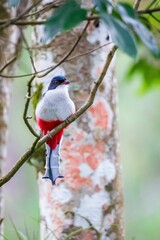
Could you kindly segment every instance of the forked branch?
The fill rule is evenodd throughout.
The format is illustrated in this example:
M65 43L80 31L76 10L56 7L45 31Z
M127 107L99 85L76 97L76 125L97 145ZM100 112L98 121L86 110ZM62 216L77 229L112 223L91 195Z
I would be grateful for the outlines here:
M91 90L88 99L84 105L74 114L65 121L64 122L60 124L50 132L51 136L53 136L57 133L62 129L69 125L69 124L73 122L80 116L93 104L95 96L99 87L103 80L109 67L112 60L115 52L117 48L115 45L111 50L106 58L106 60L101 74L97 81L94 84L94 85ZM49 137L50 136L46 135L41 138L42 139L36 138L36 139L32 145L21 157L17 162L13 168L3 177L0 180L0 187L2 186L11 179L25 162L32 156L35 151L49 139Z

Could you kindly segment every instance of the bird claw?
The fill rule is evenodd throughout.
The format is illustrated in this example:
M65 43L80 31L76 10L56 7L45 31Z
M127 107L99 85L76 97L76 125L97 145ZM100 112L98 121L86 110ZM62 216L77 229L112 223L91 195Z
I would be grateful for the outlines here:
M53 138L49 130L47 133L47 136L52 139Z
M70 123L69 119L66 119L65 122L67 125Z

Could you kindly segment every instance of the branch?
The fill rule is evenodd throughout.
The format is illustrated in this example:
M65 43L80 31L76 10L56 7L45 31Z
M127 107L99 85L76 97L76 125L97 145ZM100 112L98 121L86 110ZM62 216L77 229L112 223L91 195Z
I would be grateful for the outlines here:
M139 7L142 0L136 0L134 5L134 9L137 11Z
M44 77L45 76L55 69L59 66L64 62L65 62L67 58L71 55L77 46L83 36L86 31L87 27L88 28L89 23L88 21L80 35L79 36L76 40L69 52L60 60L58 64L57 64L53 67L51 67L48 71L43 74L39 76L37 75L38 78Z
M9 26L10 25L27 26L25 25L41 25L46 23L46 20L24 20L18 21L16 17L15 19L9 20L11 19L6 19L0 20L0 25L2 25L4 26L2 27L4 28ZM7 24L6 25L5 27L3 24Z
M17 56L15 56L10 60L0 69L0 73L12 63L16 60Z
M36 25L41 25L45 24L47 20L19 20L19 16L18 18L10 19L6 19L0 20L0 25L3 25L0 29L3 28L1 29L8 27L10 25L16 25L20 26L33 25L33 26ZM86 21L89 21L99 19L99 16L90 16L92 17L88 17L84 20ZM20 18L22 18L21 16Z
M103 80L112 60L117 47L114 46L110 52L107 57L101 74L97 82L94 82L94 85L91 90L90 93L89 97L86 103L75 113L67 119L67 120L60 124L50 132L50 133L52 137L56 134L61 130L77 119L80 116L93 104L95 96L99 87ZM41 138L42 139L37 138L32 145L22 156L17 162L13 168L3 177L0 180L0 187L2 186L12 178L20 168L32 155L35 151L49 139L49 137L50 136L46 135Z
M28 52L31 62L35 75L36 75L37 72L34 62L32 55L32 52L30 48L26 38L24 34L22 29L20 29L20 32L25 45L26 45L26 49Z
M0 187L10 180L20 168L30 157L35 151L36 145L39 139L38 137L33 143L32 145L24 154L17 162L13 168L9 171L7 175L0 179Z
M104 44L89 51L78 54L67 59L66 62L68 62L74 60L76 58L82 57L96 51L104 47L110 45L108 44L113 44L113 42L109 42L109 43Z
M30 80L27 85L28 87L26 98L27 98L24 109L23 118L25 123L29 130L35 137L39 138L39 136L34 130L30 124L28 120L28 119L27 115L30 102L31 98L31 93L32 83L35 77L34 75Z
M20 75L6 75L0 74L1 77L8 78L18 78L30 76L35 76L39 78L43 77L45 76L56 68L64 62L65 62L67 58L71 55L77 46L79 42L83 36L89 24L89 23L88 21L82 32L76 40L72 47L66 55L53 67L49 67L45 69L39 71L35 73L32 73ZM38 74L43 73L41 72L46 72L43 74L38 76Z
M30 12L33 8L39 4L42 0L40 0L38 1L29 7L23 12L18 16L16 18L12 19L10 19L6 22L0 27L0 30L4 30L2 29L6 28L12 24L16 23L19 19L20 19L26 14Z
M159 0L152 0L150 4L148 5L147 9L150 9L155 3L157 7L157 2L158 4Z
M150 9L140 10L136 12L139 14L148 14L156 12L160 12L160 7L157 7L159 8Z
M46 3L43 8L39 10L24 16L23 18L25 18L38 15L41 13L41 15L47 11L52 9L53 8L58 8L59 5L57 5L54 3Z
M160 19L159 19L151 13L150 12L151 17L156 21L160 23Z

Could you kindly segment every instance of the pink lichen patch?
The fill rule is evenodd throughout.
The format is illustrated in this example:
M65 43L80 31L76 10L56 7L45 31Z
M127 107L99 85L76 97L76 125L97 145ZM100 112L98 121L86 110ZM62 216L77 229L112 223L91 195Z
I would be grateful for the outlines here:
M108 128L108 124L109 116L108 110L104 101L100 101L98 102L89 108L89 111L90 117L94 125L95 126L100 128L104 128L104 129Z
M102 159L102 154L104 151L104 150L101 152L96 143L96 145L95 145L88 144L80 146L79 150L81 154L84 154L85 158L85 162L87 162L90 167L95 170L98 166L100 162ZM104 146L104 143L103 144Z
M74 140L75 138L75 141L82 141L84 139L84 135L83 131L79 131L75 136Z
M77 164L76 164L73 166L71 168L69 164L66 172L65 175L64 173L66 181L70 188L74 189L75 190L84 186L92 187L92 182L90 178L84 178L80 176L80 171L77 167Z
M101 141L101 140L91 144L89 144L85 137L85 133L82 131L77 130L77 133L74 129L74 139L76 139L76 141L67 140L63 142L63 146L62 159L64 159L63 164L64 164L63 173L65 182L73 189L76 189L84 186L93 187L92 180L89 176L85 176L85 174L82 174L80 170L80 166L85 163L94 171L99 165L101 160L103 159L103 157L105 150L105 145L103 141ZM72 141L72 146L71 144Z
M64 148L68 149L71 145L72 147L72 141L69 139L68 139L64 142L63 147Z

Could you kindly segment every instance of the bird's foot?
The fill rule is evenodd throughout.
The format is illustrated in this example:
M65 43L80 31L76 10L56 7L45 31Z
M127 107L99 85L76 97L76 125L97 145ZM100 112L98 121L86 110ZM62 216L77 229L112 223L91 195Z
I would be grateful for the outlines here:
M52 139L53 138L49 130L47 133L47 136Z
M66 119L65 122L67 125L70 123L69 119Z

